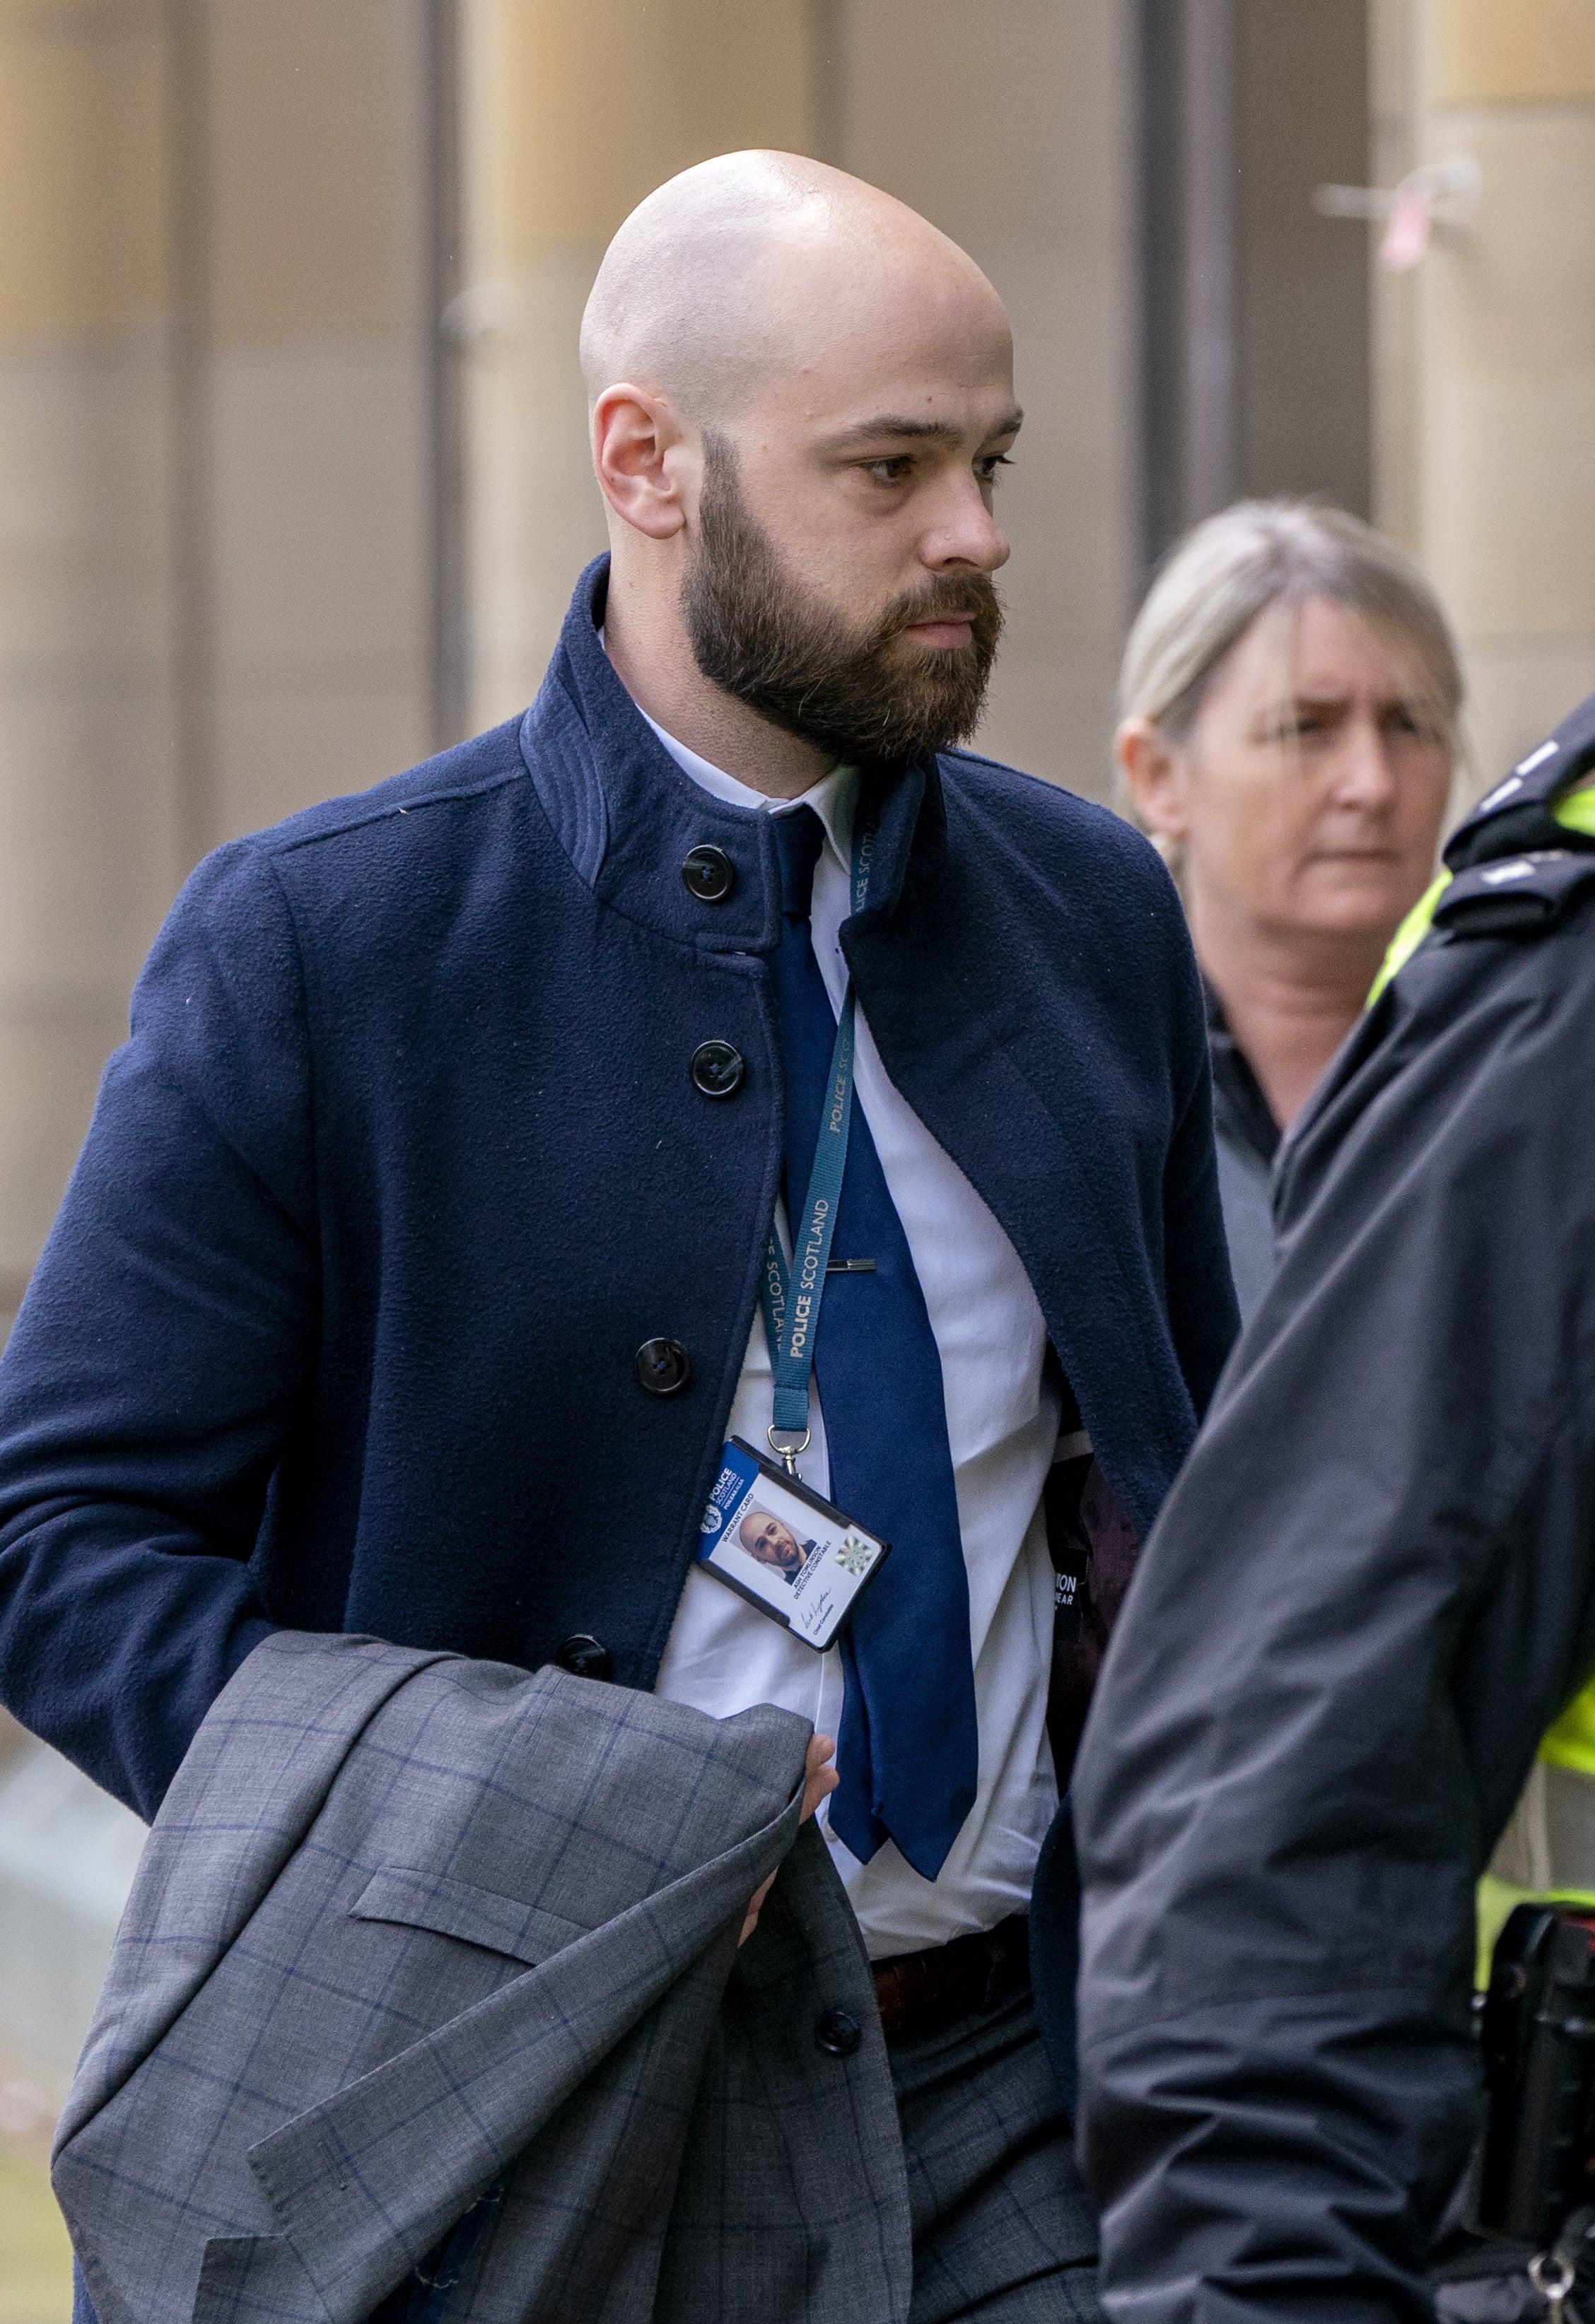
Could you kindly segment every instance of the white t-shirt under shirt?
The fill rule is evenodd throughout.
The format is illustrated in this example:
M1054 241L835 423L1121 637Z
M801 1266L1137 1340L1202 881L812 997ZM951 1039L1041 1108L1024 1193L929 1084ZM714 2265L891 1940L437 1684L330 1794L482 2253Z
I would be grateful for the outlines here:
M855 1087L910 1248L940 1353L969 1592L979 1751L977 1802L935 1882L924 1881L889 1842L865 1866L822 1824L873 1958L890 1957L987 1928L1028 1904L1039 1848L1057 1806L1057 1786L1045 1728L1054 1591L1040 1501L1060 1427L1057 1392L1043 1379L1045 1323L1016 1252L982 1199L886 1078L861 1007L857 1012ZM690 1573L658 1674L657 1692L722 1718L761 1702L790 1708L831 1736L839 1735L844 1683L839 1653L816 1654L706 1573ZM849 864L856 775L840 768L804 796L827 830L812 888L811 939L832 1007L839 1014L849 981L837 935L850 908ZM756 1313L728 1430L761 1448L773 1414L773 1384L762 1314ZM737 807L776 813L800 803L767 798L696 756L654 724L654 730L678 766L705 790ZM818 1392L811 1386L811 1444L798 1469L810 1487L829 1496L829 1456ZM837 1256L869 1256L849 1250L843 1213Z

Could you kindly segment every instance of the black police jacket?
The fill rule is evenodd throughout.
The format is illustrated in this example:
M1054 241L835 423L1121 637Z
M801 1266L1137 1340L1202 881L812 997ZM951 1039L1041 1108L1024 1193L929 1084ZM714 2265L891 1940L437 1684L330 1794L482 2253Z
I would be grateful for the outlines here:
M1595 846L1551 820L1553 797L1595 763L1595 698L1488 798L1446 851L1454 876L1425 940L1362 1019L1282 1154L1275 1185L1280 1273L1227 1365L1202 1434L1152 1535L1108 1655L1075 1775L1074 1805L1085 1894L1080 1994L1081 2126L1087 2172L1103 2207L1104 2289L1114 2313L1138 2320L1427 2315L1423 2272L1431 2228L1464 2166L1479 2117L1479 2077L1470 2027L1475 1885L1550 1723L1595 1665Z

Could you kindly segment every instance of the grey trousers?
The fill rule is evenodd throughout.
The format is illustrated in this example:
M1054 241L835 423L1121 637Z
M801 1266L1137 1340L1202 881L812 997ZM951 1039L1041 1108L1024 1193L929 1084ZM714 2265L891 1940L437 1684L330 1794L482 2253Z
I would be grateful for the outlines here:
M1074 2160L1072 2138L1037 2034L1030 1993L1025 1990L987 2015L968 2019L940 2034L889 2045L905 2154L914 2240L914 2276L910 2324L951 2324L967 2318L987 2324L1105 2324L1096 2289L1097 2226Z

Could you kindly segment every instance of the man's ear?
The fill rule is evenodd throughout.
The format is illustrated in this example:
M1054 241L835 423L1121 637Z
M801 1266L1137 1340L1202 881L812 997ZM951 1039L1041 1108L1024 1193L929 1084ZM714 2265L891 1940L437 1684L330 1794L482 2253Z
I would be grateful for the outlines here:
M591 420L591 446L596 475L607 503L626 523L652 539L663 541L683 530L688 514L682 497L685 434L666 397L627 383L606 390L594 406Z
M1114 751L1141 820L1148 831L1171 839L1182 841L1189 835L1182 754L1155 723L1142 716L1124 720L1115 733Z

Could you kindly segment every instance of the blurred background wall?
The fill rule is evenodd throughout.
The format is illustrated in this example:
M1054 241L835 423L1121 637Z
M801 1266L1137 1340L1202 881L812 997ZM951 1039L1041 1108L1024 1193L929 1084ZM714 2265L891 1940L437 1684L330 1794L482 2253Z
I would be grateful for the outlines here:
M982 744L1079 790L1105 795L1117 655L1140 586L1177 532L1240 493L1315 492L1382 521L1428 568L1465 641L1478 781L1498 774L1595 681L1595 12L1588 0L0 0L0 1332L21 1297L125 1019L130 982L183 875L211 845L329 794L357 788L525 704L536 687L578 567L603 544L574 349L578 318L603 244L633 203L667 174L718 150L772 143L840 162L914 203L975 253L1013 312L1027 426L1006 498L1010 622ZM137 1829L15 1731L0 1728L0 2166L14 2134L36 2167L40 2113L70 2057L137 1846ZM1441 209L1422 261L1396 273L1374 263L1382 227L1314 207L1320 185L1390 189L1412 169L1462 156L1479 165L1479 202ZM59 2249L42 2308L11 2308L0 2264L0 2324L59 2312ZM0 2262L12 2248L0 2167Z
M1468 154L1482 174L1478 211L1463 223L1439 226L1429 255L1408 273L1376 275L1376 509L1381 522L1416 554L1447 602L1465 649L1479 788L1506 769L1595 684L1595 8L1575 0L1374 0L1369 20L1376 167L1386 185L1417 164Z

